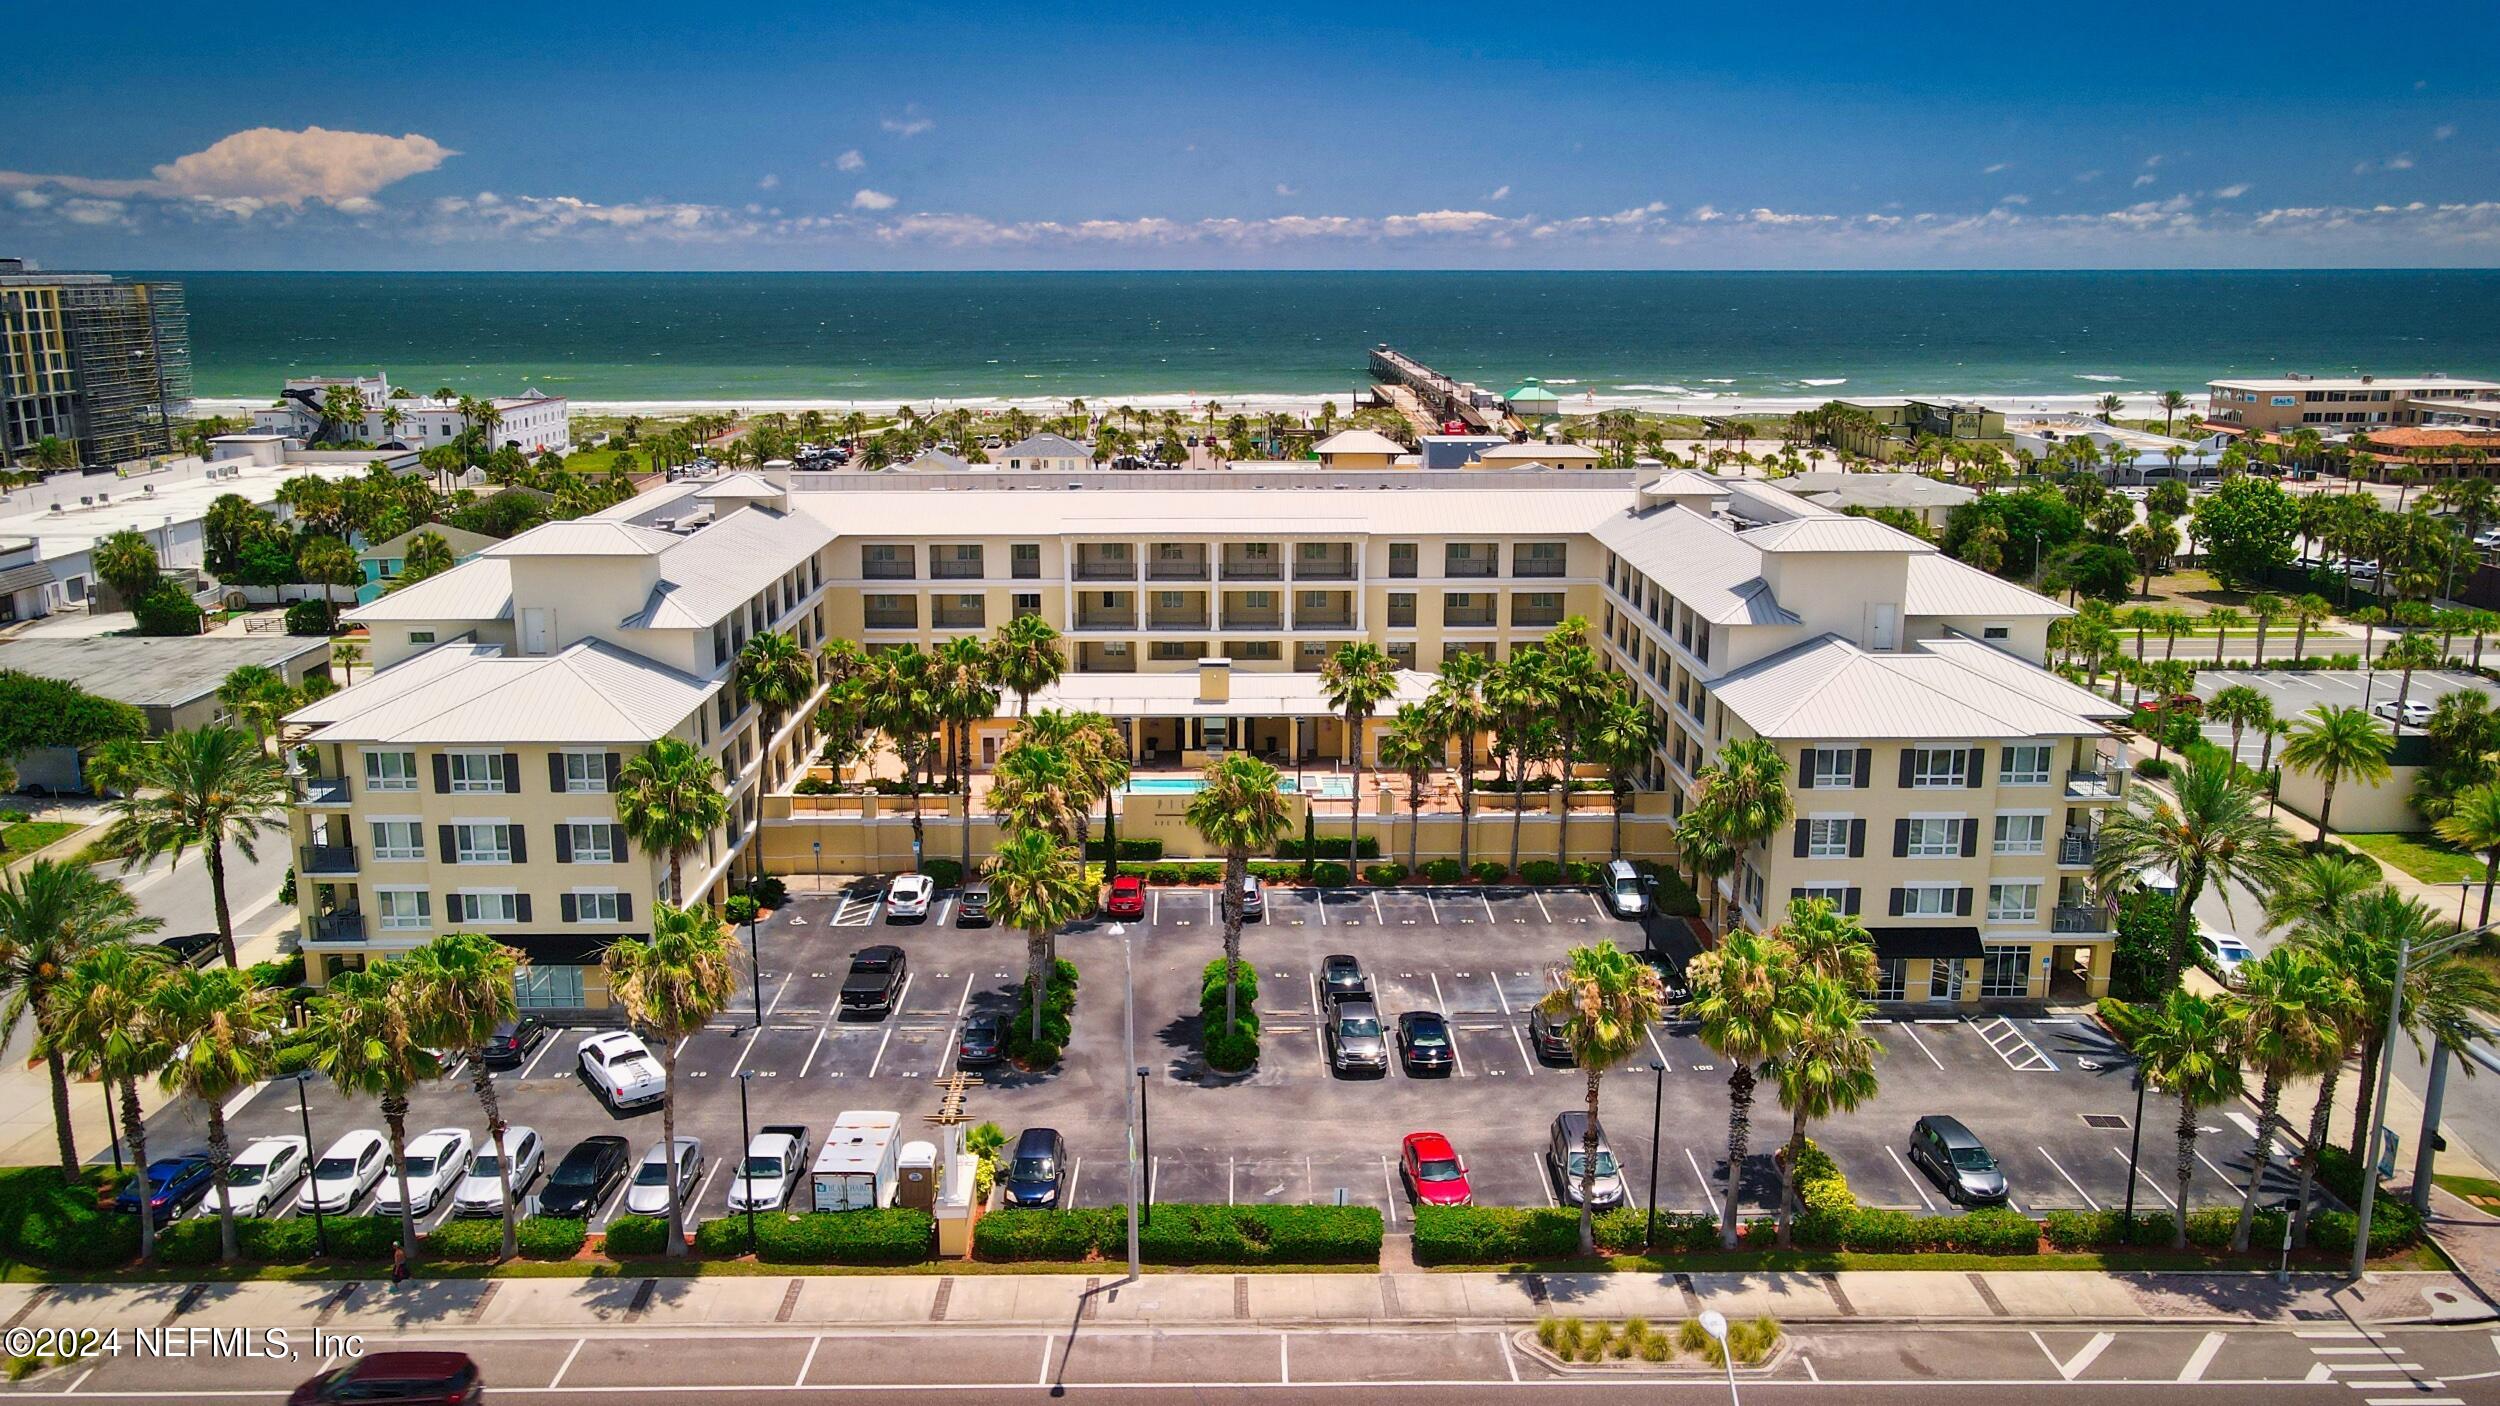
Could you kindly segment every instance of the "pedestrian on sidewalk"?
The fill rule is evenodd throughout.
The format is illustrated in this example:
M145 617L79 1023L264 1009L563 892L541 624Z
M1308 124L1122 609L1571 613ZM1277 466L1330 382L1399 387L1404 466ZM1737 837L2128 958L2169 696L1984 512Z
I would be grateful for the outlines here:
M408 1258L404 1244L395 1244L392 1251L391 1282L395 1287L405 1282L409 1276Z

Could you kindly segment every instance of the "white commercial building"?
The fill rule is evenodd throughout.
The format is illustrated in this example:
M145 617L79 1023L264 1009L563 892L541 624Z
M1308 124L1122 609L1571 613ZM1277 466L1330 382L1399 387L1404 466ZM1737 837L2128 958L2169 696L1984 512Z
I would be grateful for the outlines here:
M347 437L378 445L394 443L419 451L456 440L471 428L456 399L414 394L392 385L379 373L366 377L319 377L290 379L284 384L278 405L253 412L255 429L310 444L323 430L328 391L335 386L353 389L363 407L362 423L349 427ZM491 436L496 447L512 446L530 454L570 451L569 400L529 389L516 396L491 398L497 417Z

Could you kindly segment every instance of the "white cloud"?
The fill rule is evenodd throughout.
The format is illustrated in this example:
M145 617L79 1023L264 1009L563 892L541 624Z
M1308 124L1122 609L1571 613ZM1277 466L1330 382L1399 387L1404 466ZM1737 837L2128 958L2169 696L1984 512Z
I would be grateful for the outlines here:
M43 192L32 189L20 189L13 192L12 201L21 210L41 210L49 207L52 203L52 198Z
M2149 172L2135 176L2131 184L2133 188L2139 188L2155 184L2156 177Z
M2434 128L2431 135L2433 141L2446 141L2454 137L2457 130L2454 124L2440 124Z
M123 201L85 197L76 197L63 202L60 207L62 215L72 223L87 226L96 226L120 223L125 219L128 208Z
M1506 200L1511 194L1511 185L1505 184L1495 189L1487 198L1488 203L1496 203Z
M2415 161L2410 152L2403 152L2375 161L2365 159L2353 166L2353 174L2358 175L2368 174L2375 171L2392 172L2414 169Z
M1281 197L1293 197L1300 193L1298 189L1284 182L1280 181L1274 184L1274 193Z
M2078 184L2087 184L2097 180L2105 173L2099 169L2092 169L2077 173L2073 178Z
M757 181L757 188L761 190L771 190L776 188L782 183L778 174L768 172Z
M1993 175L2008 170L2014 163L2007 161L1999 161L1988 165L1982 168L1982 175Z
M915 103L906 107L904 115L899 117L890 116L881 120L880 126L887 133L903 138L909 138L931 131L936 125L934 120L922 114Z
M854 148L843 151L834 160L834 165L837 170L847 173L856 173L866 169L868 163L860 151Z
M2158 167L2164 159L2164 153L2154 153L2144 160L2143 165L2147 170Z
M2014 193L1999 197L1996 203L2000 205L2026 206L2031 203L2028 194Z
M849 203L853 209L872 211L883 211L891 208L898 202L894 196L868 188L861 188L855 192Z
M0 188L56 187L65 192L112 201L143 197L194 201L224 213L247 217L273 205L297 209L309 202L324 203L350 213L367 213L379 207L371 198L377 192L408 177L436 169L457 153L431 138L414 133L398 137L309 127L298 132L264 127L233 133L208 147L153 168L152 179L138 180L0 171Z
M2225 200L2236 199L2247 193L2252 188L2248 182L2239 182L2219 188L2214 193L2216 198Z

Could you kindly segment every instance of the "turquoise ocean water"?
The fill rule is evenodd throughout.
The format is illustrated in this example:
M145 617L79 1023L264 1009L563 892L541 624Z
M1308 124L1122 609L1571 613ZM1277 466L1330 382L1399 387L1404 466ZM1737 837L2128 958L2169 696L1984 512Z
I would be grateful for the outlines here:
M408 273L186 273L200 397L261 399L286 376L383 369L403 386L504 392L526 383L586 401L969 401L1077 396L1123 400L1341 394L1363 378L1365 348L1386 340L1454 375L1503 391L1528 376L1609 404L1698 397L1817 397L1913 392L2052 397L2201 386L2212 375L2356 370L2500 375L2500 271L1875 273L1348 272L786 274Z

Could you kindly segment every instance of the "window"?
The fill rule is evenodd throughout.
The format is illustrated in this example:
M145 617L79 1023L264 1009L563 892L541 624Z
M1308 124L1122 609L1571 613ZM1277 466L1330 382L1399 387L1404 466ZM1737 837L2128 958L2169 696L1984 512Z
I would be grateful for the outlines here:
M375 791L413 791L419 786L414 752L368 752L363 753L366 787Z
M456 921L483 924L507 924L521 922L519 895L509 891L472 891L453 894L458 915Z
M1962 829L1966 822L1964 818L1915 817L1904 822L1906 828L1903 852L1907 857L1923 858L1959 856L1961 848Z
M1994 853L2000 855L2039 855L2045 852L2046 814L2000 814L1995 818Z
M1200 645L1186 641L1159 641L1151 644L1150 657L1157 660L1172 661L1200 658Z
M416 820L375 820L370 823L372 858L378 861L422 861L425 857L421 822Z
M1982 639L1989 641L2004 641L2010 639L2010 631L2009 627L1999 625L1983 626Z
M607 754L603 752L569 752L564 754L564 790L569 793L606 793L610 788L612 779L607 774Z
M1413 640L1390 641L1384 648L1393 666L1399 669L1414 669L1416 665L1416 644Z
M1988 946L1984 952L1980 993L1983 998L2017 998L2029 995L2034 952L2030 946Z
M577 891L572 895L575 922L613 924L621 921L620 893L613 890Z
M1837 911L1849 912L1849 885L1839 882L1821 881L1798 885L1792 892L1792 898L1809 900L1820 899L1830 902Z
M1857 786L1857 763L1858 749L1846 747L1817 747L1809 750L1806 760L1807 785L1812 788L1853 788Z
M1812 818L1807 821L1806 858L1843 858L1849 856L1851 823L1848 817L1832 818Z
M1910 748L1905 751L1908 785L1915 789L1962 787L1967 784L1968 751L1961 748Z
M608 823L593 821L573 821L565 824L566 854L573 863L611 863L616 861L616 835L619 827Z
M431 644L436 641L436 633L432 630L411 630L408 636L409 643L413 645Z
M506 774L503 754L499 752L455 752L447 754L450 792L458 793L503 792L506 788Z
M1902 917L1936 917L1955 916L1958 910L1960 888L1954 885L1923 884L1905 886L1899 890Z
M2036 882L2002 882L1990 884L1987 919L1994 923L2029 923L2037 921L2040 884Z
M2001 749L2000 783L2006 785L2042 785L2050 780L2052 745L2043 743L2028 743L2007 746Z
M1012 596L1011 607L1012 613L1015 617L1036 616L1041 613L1041 596L1037 593L1017 593Z
M1267 610L1275 608L1275 593L1264 591L1243 592L1241 597L1245 610Z
M1877 965L1875 985L1868 994L1870 1000L1882 1002L1898 1002L1906 999L1906 975L1907 959L1901 958L1879 959Z
M1418 553L1417 544L1410 542L1392 542L1389 548L1389 576L1412 578L1418 576Z
M1742 895L1744 904L1758 915L1762 913L1766 896L1764 879L1759 871L1748 861L1743 867L1742 882Z
M513 862L514 856L512 842L514 827L499 822L493 823L460 824L453 826L455 861L464 864L500 864Z
M1280 659L1281 652L1277 641L1228 641L1227 654L1236 661L1274 661Z
M578 966L533 963L514 973L515 1000L520 1009L574 1009L583 1006L583 968Z
M379 929L389 931L425 929L430 925L430 895L424 889L376 889L375 895Z

